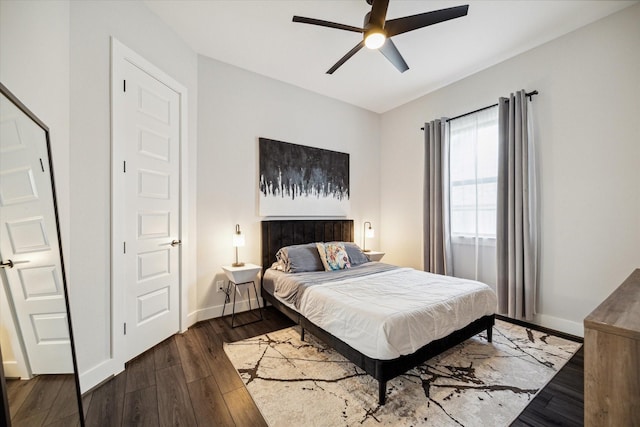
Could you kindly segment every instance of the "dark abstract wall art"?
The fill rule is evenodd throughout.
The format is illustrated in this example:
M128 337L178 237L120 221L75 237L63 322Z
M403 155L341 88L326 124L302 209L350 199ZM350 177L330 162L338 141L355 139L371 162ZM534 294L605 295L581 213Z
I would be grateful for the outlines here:
M260 216L345 216L349 214L349 154L294 144L259 137L259 176Z

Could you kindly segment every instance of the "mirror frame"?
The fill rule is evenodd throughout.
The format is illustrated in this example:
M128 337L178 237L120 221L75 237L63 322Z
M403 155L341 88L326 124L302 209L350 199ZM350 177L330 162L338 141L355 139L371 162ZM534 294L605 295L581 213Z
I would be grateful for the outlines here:
M79 380L79 376L74 338L69 301L64 259L62 249L62 243L55 185L53 162L51 149L49 128L32 112L5 86L0 81L0 92L5 96L20 110L25 114L43 130L45 135L50 175L53 205L59 251L64 298L66 307L67 316L72 359L76 389L76 396L78 407L79 419L81 427L85 426L84 414ZM2 394L2 400L0 400L0 405L4 411L6 420L6 426L11 427L10 413L8 402L8 396L2 364L0 362L0 387ZM0 361L2 360L0 350Z

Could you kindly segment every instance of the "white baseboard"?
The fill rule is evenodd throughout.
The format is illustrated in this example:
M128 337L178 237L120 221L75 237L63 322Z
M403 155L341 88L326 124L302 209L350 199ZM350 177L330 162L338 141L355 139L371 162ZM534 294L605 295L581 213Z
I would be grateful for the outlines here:
M116 375L124 370L124 365L117 366L117 365L114 359L108 359L89 369L84 372L80 373L79 378L81 393L85 393L112 376Z
M186 330L198 321L198 314L199 310L197 310L187 314L187 323L181 332L186 332Z
M13 360L12 361L6 360L2 361L3 370L5 378L18 378L26 380L30 379L28 372L20 367L17 361Z
M188 315L190 325L200 321L216 318L222 316L223 305L214 305L196 310ZM246 300L236 301L235 310L235 314L249 310L249 302ZM224 312L225 316L232 314L232 303L227 303ZM255 299L251 299L251 309L255 309ZM259 300L261 308L263 302ZM190 320L195 318L195 322Z
M577 322L552 316L544 314L536 314L534 317L534 323L544 327L562 332L581 337L584 337L584 328L582 323Z

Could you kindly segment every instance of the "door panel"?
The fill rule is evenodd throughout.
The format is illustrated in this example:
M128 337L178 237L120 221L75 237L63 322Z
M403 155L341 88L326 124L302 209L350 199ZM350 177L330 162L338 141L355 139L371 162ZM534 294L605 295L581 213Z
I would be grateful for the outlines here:
M125 182L123 195L117 195L124 198L125 236L125 277L126 335L127 359L132 358L177 332L179 328L179 273L180 247L170 242L180 239L179 219L180 213L179 175L180 171L180 126L179 95L173 90L132 64L127 62L125 69L126 89L123 116L125 132L123 168Z

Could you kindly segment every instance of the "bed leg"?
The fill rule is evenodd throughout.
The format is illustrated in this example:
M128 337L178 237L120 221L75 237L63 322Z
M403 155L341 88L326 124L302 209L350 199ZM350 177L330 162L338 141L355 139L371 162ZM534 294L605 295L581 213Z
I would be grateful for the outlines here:
M300 336L301 341L304 341L305 337L305 330L301 325L301 329Z
M492 336L493 326L489 326L487 329L487 339L490 344L492 341Z
M381 405L381 406L385 404L386 396L386 381L379 380L379 405Z

